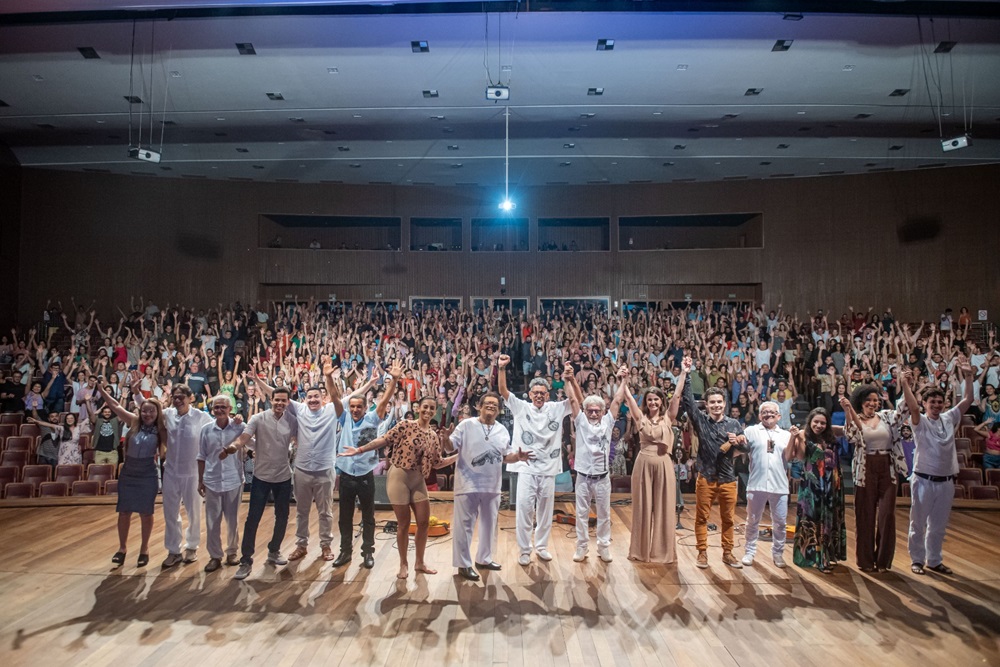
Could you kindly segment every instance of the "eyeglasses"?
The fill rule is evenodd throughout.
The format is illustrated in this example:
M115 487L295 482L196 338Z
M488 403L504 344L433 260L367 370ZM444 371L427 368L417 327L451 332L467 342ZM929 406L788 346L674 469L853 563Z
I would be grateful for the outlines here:
M774 416L778 416L779 414L778 412L768 411L764 411L760 413L761 417Z
M216 405L211 408L214 411L229 411L229 406L221 405Z

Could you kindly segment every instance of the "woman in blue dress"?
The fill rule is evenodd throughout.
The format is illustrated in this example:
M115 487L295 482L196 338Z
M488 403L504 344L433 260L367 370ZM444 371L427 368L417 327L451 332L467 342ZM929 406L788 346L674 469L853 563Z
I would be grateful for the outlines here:
M127 551L127 541L133 512L140 515L141 543L137 566L142 567L148 563L148 544L152 530L155 501L159 486L157 471L157 458L164 454L167 440L166 424L161 404L156 399L145 399L134 413L124 409L99 382L98 391L101 397L128 429L125 439L124 452L124 464L119 474L117 499L119 549L112 558L112 562L118 565L123 564Z

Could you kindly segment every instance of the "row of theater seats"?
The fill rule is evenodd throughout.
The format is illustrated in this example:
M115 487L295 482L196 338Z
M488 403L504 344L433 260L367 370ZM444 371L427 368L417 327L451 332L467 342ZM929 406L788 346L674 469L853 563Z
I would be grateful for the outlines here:
M85 468L82 464L56 465L54 476L52 467L45 464L29 464L19 468L12 466L0 466L0 487L3 498L14 497L37 497L67 495L101 495L117 493L117 473L116 466L109 464L91 464ZM11 491L17 495L11 496Z

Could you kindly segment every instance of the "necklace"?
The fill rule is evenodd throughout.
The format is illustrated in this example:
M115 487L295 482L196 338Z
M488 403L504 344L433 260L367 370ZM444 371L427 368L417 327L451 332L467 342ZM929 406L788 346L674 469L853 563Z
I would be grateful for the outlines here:
M481 427L484 434L484 440L488 441L491 433L493 429L496 424L495 422L489 425L488 430L483 422L480 422Z

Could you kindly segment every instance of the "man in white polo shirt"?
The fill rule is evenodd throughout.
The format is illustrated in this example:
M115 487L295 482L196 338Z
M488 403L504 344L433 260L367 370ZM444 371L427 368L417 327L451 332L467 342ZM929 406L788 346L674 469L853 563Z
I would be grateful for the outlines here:
M198 476L198 492L205 500L206 528L206 541L209 559L204 571L209 573L217 570L222 566L223 549L221 538L221 524L224 519L227 526L226 565L237 565L238 530L237 519L244 481L243 464L235 457L229 458L224 449L243 432L244 426L228 418L232 407L229 395L220 393L212 399L211 406L215 421L204 426L201 432L197 458Z
M518 473L516 500L516 534L520 555L518 561L523 567L529 565L532 548L532 528L534 524L534 548L542 561L549 561L553 558L547 548L553 519L555 476L562 472L561 444L563 419L570 411L569 399L559 402L548 402L549 389L547 381L539 377L530 381L528 395L531 402L522 401L507 390L506 367L510 362L510 356L501 353L498 359L498 380L499 390L514 418L513 439L516 446L534 454L531 460L519 461L508 466L508 471ZM564 372L572 374L572 367L567 367Z
M619 389L616 393L610 410L606 409L605 400L598 395L584 396L574 374L566 374L566 384L571 404L575 429L574 467L576 471L576 524L577 546L573 559L576 563L586 560L589 545L589 516L591 501L595 501L597 517L597 545L599 558L606 563L613 561L610 552L611 533L610 506L611 485L610 481L609 458L611 436L617 414L623 398L624 379L629 372L627 366L622 366L618 374Z
M286 532L292 487L289 460L291 445L297 434L297 421L286 411L290 398L290 391L282 386L273 390L271 397L271 409L252 415L243 434L227 446L224 455L228 456L236 454L243 446L254 453L254 472L251 484L249 508L244 527L240 564L234 578L240 580L247 578L252 570L258 526L263 515L269 495L273 494L275 518L271 539L268 545L267 563L274 565L285 565L288 561L281 555L280 548Z
M286 411L296 419L297 445L294 466L294 485L296 500L296 548L287 558L294 561L303 558L308 551L310 507L315 503L319 517L319 535L322 559L330 561L334 558L331 546L333 539L332 497L335 478L334 470L337 424L343 409L338 381L334 381L335 370L328 362L323 369L323 375L330 402L324 406L322 400L322 393L319 386L308 387L304 403L290 400ZM275 389L260 381L261 390L270 398Z
M453 564L458 570L459 575L474 582L480 578L473 566L471 547L474 526L478 523L479 538L475 566L478 570L500 570L501 566L493 560L493 550L499 509L502 479L502 462L530 461L531 453L512 449L510 434L504 426L496 421L500 411L501 398L497 392L488 392L480 398L478 405L479 417L466 419L458 424L450 436L451 445L459 452L456 467L454 496Z
M915 446L911 479L911 504L908 543L912 573L920 575L925 574L925 568L941 574L951 575L953 571L943 563L942 547L954 497L954 481L959 471L955 439L955 434L963 415L972 404L974 371L966 359L962 359L958 371L964 382L964 398L954 407L942 413L945 401L944 391L930 384L921 394L923 415L913 391L913 373L907 369L901 377L905 402L909 410Z
M771 400L761 404L759 408L760 423L744 429L749 457L749 479L747 485L747 516L745 554L741 563L746 566L753 566L759 533L759 525L766 505L770 505L772 524L772 555L775 566L781 568L786 567L783 555L786 537L786 526L789 488L785 465L793 452L789 441L798 434L797 426L788 431L777 426L780 416L779 405Z

